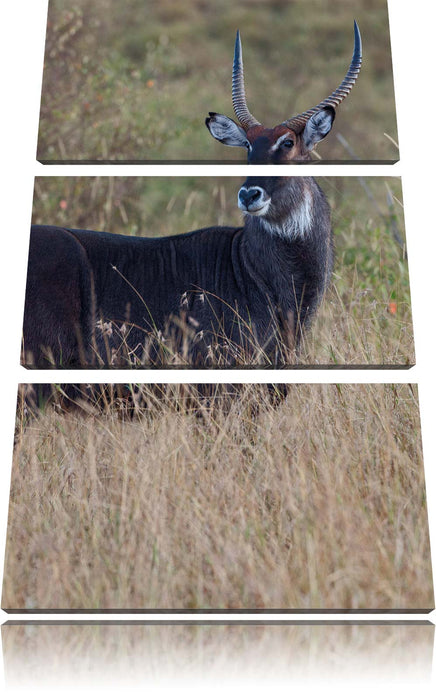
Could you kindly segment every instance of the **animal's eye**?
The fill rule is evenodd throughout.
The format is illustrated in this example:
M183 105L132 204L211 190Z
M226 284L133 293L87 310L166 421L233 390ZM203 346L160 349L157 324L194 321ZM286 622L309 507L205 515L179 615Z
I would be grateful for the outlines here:
M294 144L293 140L291 139L287 139L282 142L282 146L283 146L286 148L292 148Z

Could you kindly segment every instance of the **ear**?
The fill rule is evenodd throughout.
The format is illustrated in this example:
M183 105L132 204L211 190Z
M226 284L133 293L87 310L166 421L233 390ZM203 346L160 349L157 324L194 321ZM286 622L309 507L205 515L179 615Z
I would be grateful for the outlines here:
M207 127L214 138L226 145L249 148L250 145L243 128L237 124L231 119L221 114L210 112L208 117L205 121Z
M335 116L335 111L333 107L327 106L326 107L312 115L306 125L303 134L303 141L306 148L310 150L329 133L332 127Z

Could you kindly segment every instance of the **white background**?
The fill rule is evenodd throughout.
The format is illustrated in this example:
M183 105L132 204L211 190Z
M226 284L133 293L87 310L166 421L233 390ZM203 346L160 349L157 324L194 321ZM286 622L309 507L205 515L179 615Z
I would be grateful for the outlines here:
M1 94L0 135L2 141L0 168L1 186L0 295L0 362L2 398L0 402L0 554L2 567L5 541L17 383L22 382L59 380L59 372L30 372L19 367L19 355L29 229L35 175L133 175L195 174L208 176L246 174L246 166L119 166L42 166L35 161L47 7L47 0L3 0L0 7ZM276 373L275 381L330 382L418 382L420 401L431 538L434 547L436 540L436 431L434 401L435 387L436 246L434 162L436 36L434 0L389 0L390 23L401 162L394 166L322 166L322 175L361 175L402 176L412 296L417 364L409 371L297 371ZM319 688L308 680L303 689L299 684L280 689L313 697L328 694L339 698L350 694L405 697L415 692L421 697L431 697L436 687L436 678L432 685L361 686L337 685ZM129 377L131 381L220 381L229 377L224 371L214 373L141 371ZM62 381L117 381L119 374L112 372L62 372ZM190 697L205 693L200 681L195 687L178 688L161 686L147 689L155 698L184 693ZM248 677L246 684L238 689L238 695L263 696L269 688L252 686ZM242 382L271 380L271 373L246 371L240 377ZM320 175L320 168L307 166L305 174ZM265 172L263 166L250 166L250 174ZM301 174L301 170L288 165L287 174ZM222 694L218 688L207 688L208 695ZM7 690L9 696L22 695L17 691ZM237 380L233 371L230 379ZM4 622L7 616L1 613Z

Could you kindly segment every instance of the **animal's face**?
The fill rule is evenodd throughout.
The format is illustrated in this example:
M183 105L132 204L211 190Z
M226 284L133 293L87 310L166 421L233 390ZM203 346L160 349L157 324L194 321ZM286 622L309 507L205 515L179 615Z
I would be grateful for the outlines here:
M277 164L295 161L305 161L310 160L312 151L316 144L324 138L330 132L335 116L335 110L328 106L310 117L304 126L292 128L285 123L276 126L272 128L266 128L261 125L256 125L245 130L230 118L221 114L211 113L206 120L206 124L212 136L226 145L244 147L247 151L248 163L258 164L267 163Z
M269 177L254 176L246 179L238 193L238 205L246 218L259 217L262 221L264 231L272 235L276 235L286 240L304 239L311 232L315 218L316 205L314 199L314 191L309 179L300 177L273 176Z

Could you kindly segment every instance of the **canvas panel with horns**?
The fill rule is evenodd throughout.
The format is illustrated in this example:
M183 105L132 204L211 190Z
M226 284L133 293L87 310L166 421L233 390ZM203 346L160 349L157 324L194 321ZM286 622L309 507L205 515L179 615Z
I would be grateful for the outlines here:
M79 0L73 6L65 0L50 0L49 7L37 158L44 163L89 163L242 162L287 162L292 161L393 163L399 159L387 6L386 0L330 0L296 0L280 3L267 0L261 3L204 0L200 9L194 0L178 5L176 18L171 0L149 6L145 19L142 0L131 0L121 7L115 0L91 3ZM232 56L234 37L238 30L234 59L232 100ZM211 138L203 122L210 111L207 124L216 141ZM243 37L245 80L242 65L241 37ZM230 119L233 104L237 119ZM243 148L223 148L223 143Z

